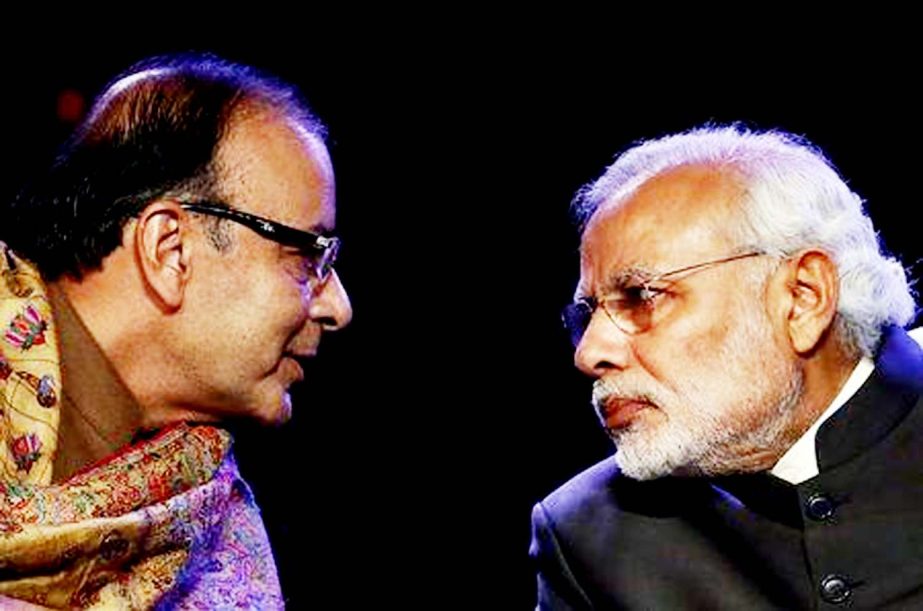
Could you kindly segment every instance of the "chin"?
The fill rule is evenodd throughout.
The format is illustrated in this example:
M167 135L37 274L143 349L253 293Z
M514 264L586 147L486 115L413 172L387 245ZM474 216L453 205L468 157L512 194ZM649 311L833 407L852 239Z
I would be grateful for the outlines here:
M279 401L276 405L276 408L263 423L271 426L280 426L292 419L292 397L287 390L286 390L279 399Z
M292 416L292 408L290 395L286 391L274 408L274 409L262 413L257 417L264 426L281 426L290 420Z
M292 404L289 392L285 391L278 394L256 398L247 406L243 408L236 415L237 420L268 427L280 426L289 421L292 415Z

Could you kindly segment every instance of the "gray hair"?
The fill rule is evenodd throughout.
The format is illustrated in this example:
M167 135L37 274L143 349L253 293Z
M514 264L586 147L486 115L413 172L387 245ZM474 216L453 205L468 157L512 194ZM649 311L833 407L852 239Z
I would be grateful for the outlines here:
M732 229L741 247L783 257L808 247L818 247L831 256L839 272L839 300L835 328L846 348L870 357L878 347L882 328L888 325L907 326L917 311L906 271L898 260L883 253L861 198L850 189L821 151L803 138L780 131L755 132L735 125L709 126L640 143L621 154L600 178L580 189L571 206L582 229L601 204L622 201L646 181L666 171L685 165L705 165L729 170L743 179L745 192L740 201L741 217Z

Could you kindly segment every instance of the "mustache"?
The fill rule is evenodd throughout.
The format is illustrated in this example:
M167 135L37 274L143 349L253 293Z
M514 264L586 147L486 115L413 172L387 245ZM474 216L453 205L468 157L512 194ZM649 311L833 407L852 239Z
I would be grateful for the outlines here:
M594 382L592 390L592 404L597 414L603 417L605 413L605 405L614 398L648 403L656 407L661 404L657 393L648 388L628 382L616 382L612 380L599 378Z

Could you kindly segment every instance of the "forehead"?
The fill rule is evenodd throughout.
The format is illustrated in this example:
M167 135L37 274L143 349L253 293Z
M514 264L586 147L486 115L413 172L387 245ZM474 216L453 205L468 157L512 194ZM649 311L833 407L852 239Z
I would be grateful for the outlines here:
M744 189L742 179L732 170L690 165L679 167L653 177L622 200L604 202L590 219L581 239L581 288L588 292L617 272L636 268L659 272L667 271L713 257L725 255L733 246L728 227Z
M332 230L335 223L335 185L332 166L327 149L320 138L292 121L270 112L254 112L234 119L218 155L221 194L235 207L298 228L308 230Z

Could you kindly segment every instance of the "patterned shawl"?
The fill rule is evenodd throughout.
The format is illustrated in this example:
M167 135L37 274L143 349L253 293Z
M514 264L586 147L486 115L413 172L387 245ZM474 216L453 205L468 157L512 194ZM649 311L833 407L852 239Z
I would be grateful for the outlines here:
M0 242L0 453L0 595L51 607L208 609L225 608L277 609L283 606L275 565L263 524L249 488L241 478L230 450L231 440L229 433L211 426L174 425L147 439L129 446L57 484L51 484L59 418L60 364L57 334L45 288L35 268L13 254Z

